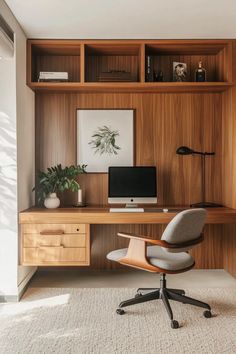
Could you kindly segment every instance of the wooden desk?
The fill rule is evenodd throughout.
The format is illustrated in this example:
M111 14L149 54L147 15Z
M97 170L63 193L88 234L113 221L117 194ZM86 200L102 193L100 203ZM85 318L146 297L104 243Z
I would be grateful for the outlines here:
M113 249L127 246L127 241L116 237L117 231L127 231L147 235L152 238L159 238L165 226L183 207L169 207L169 212L164 213L161 208L146 208L144 213L110 213L108 207L62 208L52 210L43 208L37 208L33 207L20 213L19 218L21 226L21 265L53 266L57 265L68 266L89 266L93 269L108 269L121 267L106 260L106 254ZM236 277L236 244L232 227L236 222L236 209L223 208L207 208L207 216L204 246L200 245L194 248L192 252L198 268L226 268ZM92 242L90 248L90 231L91 229ZM229 225L227 230L222 227ZM231 234L228 238L226 234Z
M47 223L64 223L68 224L73 223L98 224L168 224L174 216L180 211L186 209L182 207L169 207L167 212L163 212L161 208L145 208L145 212L139 213L111 213L107 207L96 207L74 208L63 208L53 209L37 208L33 207L20 213L20 224ZM236 223L236 209L234 209L223 207L218 208L207 208L207 224L229 224Z

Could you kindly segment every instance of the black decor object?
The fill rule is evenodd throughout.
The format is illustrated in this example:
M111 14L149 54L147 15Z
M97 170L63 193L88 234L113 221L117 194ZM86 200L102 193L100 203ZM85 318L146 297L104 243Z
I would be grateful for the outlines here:
M205 161L206 156L210 156L215 155L215 152L205 152L195 151L192 149L186 146L179 146L181 147L177 148L176 153L180 155L201 155L201 171L202 191L202 201L199 203L197 203L191 204L191 207L207 208L214 207L222 207L222 205L210 202L206 202L205 197L205 190L206 192L205 183L205 178L206 180L205 171L205 165L206 159Z
M195 72L195 81L198 82L205 82L206 80L206 70L202 67L202 63L203 62L199 61L198 67L196 71Z
M148 82L152 82L154 81L153 68L153 60L152 56L148 55L147 57L146 55L146 76L145 81Z

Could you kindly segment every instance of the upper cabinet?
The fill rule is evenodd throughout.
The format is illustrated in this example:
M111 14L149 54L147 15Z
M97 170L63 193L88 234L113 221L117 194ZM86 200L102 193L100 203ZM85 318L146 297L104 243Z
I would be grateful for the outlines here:
M88 92L218 92L224 91L232 85L232 40L95 40L28 40L27 53L27 85L35 90L69 91ZM39 72L65 72L68 79L59 81L57 80L39 81ZM200 61L206 72L206 82L195 82L195 72ZM184 73L183 81L176 81L173 71L178 63L184 63L176 68Z

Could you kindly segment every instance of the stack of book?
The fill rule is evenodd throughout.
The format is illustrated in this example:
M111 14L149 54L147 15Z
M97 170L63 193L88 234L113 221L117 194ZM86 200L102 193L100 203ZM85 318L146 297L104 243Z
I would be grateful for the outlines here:
M125 71L116 70L112 70L107 72L102 72L98 75L97 80L100 82L130 82L137 81L137 78L129 72Z
M39 75L38 82L68 82L68 72L39 72Z

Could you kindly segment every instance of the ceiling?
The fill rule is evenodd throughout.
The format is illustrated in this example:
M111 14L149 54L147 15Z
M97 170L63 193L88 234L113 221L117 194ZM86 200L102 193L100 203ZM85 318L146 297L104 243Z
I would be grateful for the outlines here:
M99 39L138 38L142 39L163 38L236 38L236 0L130 0L10 0L5 0L20 24L29 38L70 38Z

